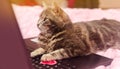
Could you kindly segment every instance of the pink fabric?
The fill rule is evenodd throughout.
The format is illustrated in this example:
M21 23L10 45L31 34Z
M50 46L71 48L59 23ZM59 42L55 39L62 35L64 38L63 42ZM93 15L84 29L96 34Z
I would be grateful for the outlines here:
M37 21L39 17L39 15L43 9L41 7L37 6L30 7L28 6L23 6L13 5L13 7L17 20L19 24L19 26L21 30L22 34L24 38L28 38L33 37L38 35L40 31L38 30L36 25L37 23ZM63 10L65 10L65 11L70 17L73 22L83 21L87 21L99 19L106 18L110 19L114 19L120 21L120 9L110 9L106 10L96 9L72 9L68 8ZM110 64L112 65L106 66L108 67L102 66L100 66L95 69L120 69L120 50L116 49L108 49L108 50L103 52L99 52L97 53L106 57L114 59L112 60L114 61Z

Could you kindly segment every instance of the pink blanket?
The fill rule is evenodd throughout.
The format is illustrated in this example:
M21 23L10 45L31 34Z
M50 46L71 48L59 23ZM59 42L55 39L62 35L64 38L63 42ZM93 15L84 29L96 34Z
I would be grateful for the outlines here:
M38 20L39 16L39 15L43 9L39 6L32 6L34 7L27 6L23 6L13 5L13 7L18 23L21 30L21 31L23 38L28 38L33 37L38 35L40 31L37 28L36 24ZM70 17L73 22L83 21L87 21L99 19L105 18L110 19L114 19L120 21L120 9L110 9L106 10L96 9L73 9L68 8L64 9L64 10ZM112 62L111 65L107 66L100 66L94 69L120 69L120 50L116 49L109 49L106 51L96 53L106 57L114 59L113 60Z

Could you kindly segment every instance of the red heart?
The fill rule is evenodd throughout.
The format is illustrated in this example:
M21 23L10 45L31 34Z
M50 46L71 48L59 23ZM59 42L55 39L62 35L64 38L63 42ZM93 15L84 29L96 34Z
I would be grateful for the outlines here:
M57 64L58 63L54 60L50 60L52 61L41 61L40 64L42 64L53 65Z

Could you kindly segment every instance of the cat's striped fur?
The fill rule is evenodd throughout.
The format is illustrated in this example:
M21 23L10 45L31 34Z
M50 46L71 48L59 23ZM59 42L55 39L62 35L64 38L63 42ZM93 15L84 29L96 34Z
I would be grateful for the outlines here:
M105 19L99 20L90 21L86 22L76 23L73 24L66 13L59 7L55 5L56 6L50 7L46 7L48 8L44 9L40 16L40 18L37 25L41 32L38 38L40 42L38 43L41 47L37 49L32 52L31 51L31 56L33 57L37 55L43 54L43 56L41 58L42 61L56 60L60 59L73 57L78 56L87 55L92 53L96 53L96 51L103 50L104 50L115 45L118 42L120 42L120 22L113 20L109 20Z

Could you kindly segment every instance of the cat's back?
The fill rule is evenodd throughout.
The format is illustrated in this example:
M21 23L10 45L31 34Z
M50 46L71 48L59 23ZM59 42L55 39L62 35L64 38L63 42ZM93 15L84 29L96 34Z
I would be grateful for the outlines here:
M74 28L74 32L78 35L78 38L82 39L84 41L86 45L93 46L96 48L101 48L102 50L105 46L109 45L113 45L117 40L119 43L120 39L120 22L119 22L115 20L101 19L103 20L96 20L84 22L78 22L73 24Z
M120 32L120 22L115 20L109 19L103 19L99 20L96 20L83 22L77 22L73 24L75 32L82 32L83 29L85 31L88 30L86 31L93 30L91 31L95 30L100 29L105 29L113 31L117 31Z

